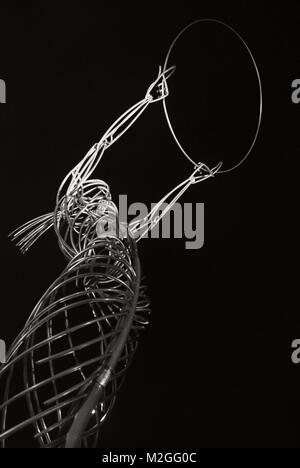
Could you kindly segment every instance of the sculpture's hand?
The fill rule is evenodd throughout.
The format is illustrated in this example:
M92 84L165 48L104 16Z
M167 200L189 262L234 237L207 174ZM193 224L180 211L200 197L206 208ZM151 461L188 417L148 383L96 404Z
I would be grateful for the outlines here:
M167 83L168 78L173 74L176 68L177 67L173 66L163 71L160 65L158 75L156 79L149 87L146 94L146 99L152 102L156 102L166 98L169 94Z

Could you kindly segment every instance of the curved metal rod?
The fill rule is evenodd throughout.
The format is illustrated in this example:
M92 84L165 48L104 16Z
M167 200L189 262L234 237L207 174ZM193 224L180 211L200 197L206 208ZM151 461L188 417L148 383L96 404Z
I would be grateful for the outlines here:
M218 171L219 174L230 172L239 167L247 158L251 152L257 140L261 125L262 117L263 101L262 84L260 75L257 64L251 51L245 40L242 37L234 28L222 21L210 18L206 18L202 19L199 19L192 22L183 28L177 35L169 47L164 64L164 70L168 70L168 64L170 55L175 45L179 39L188 29L197 24L207 22L219 24L223 26L233 33L243 44L250 57L254 67L258 80L260 100L257 127L250 147L246 153L240 161L232 167L228 169L223 169ZM186 158L195 166L196 163L184 148L177 137L171 122L167 108L166 101L165 98L162 102L165 115L170 131L177 145Z
M125 323L115 344L113 342L114 349L108 361L107 365L105 365L102 371L96 379L95 383L88 397L84 402L74 418L73 423L66 437L66 444L65 448L80 448L85 430L90 420L92 412L93 412L103 397L105 388L111 377L120 358L129 336L132 326L139 296L141 277L141 268L139 259L137 255L136 245L134 245L135 254L133 267L136 275L134 287L135 290L133 298L129 306L130 310L128 314L125 318Z

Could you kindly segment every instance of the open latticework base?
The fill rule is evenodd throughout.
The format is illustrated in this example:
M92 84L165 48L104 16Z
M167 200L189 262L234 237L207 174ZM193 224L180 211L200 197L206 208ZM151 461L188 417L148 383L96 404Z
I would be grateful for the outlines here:
M3 448L26 427L32 424L35 439L41 447L64 447L68 433L76 416L85 403L97 380L105 378L105 372L109 371L109 377L103 386L101 396L88 416L88 425L79 429L82 447L97 447L101 425L112 408L119 389L137 346L137 340L140 332L147 323L150 310L148 300L141 282L136 245L133 239L120 240L119 239L94 239L92 244L71 260L66 268L40 299L22 330L11 347L6 364L0 369L1 409L0 440ZM27 417L14 410L21 401L26 409Z

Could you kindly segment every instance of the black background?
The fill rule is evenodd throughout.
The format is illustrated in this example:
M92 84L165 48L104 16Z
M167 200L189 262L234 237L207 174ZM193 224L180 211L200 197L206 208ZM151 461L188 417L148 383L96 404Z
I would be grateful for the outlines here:
M36 301L65 265L53 233L48 233L23 258L7 238L7 233L27 220L52 210L57 188L62 179L121 113L144 96L146 89L155 77L172 39L183 26L196 18L213 17L228 23L239 31L252 49L262 76L264 109L261 133L251 156L240 169L191 188L181 202L205 202L205 246L199 250L185 250L183 240L146 240L138 246L152 302L151 324L144 335L113 412L103 429L102 447L300 447L299 368L291 363L291 342L300 336L299 298L298 199L299 119L300 107L291 102L291 82L300 76L299 7L296 2L199 2L197 7L187 1L176 4L123 2L118 3L65 1L44 3L23 2L23 6L0 6L0 77L7 83L7 104L0 106L1 192L1 288L0 337L10 343L20 330ZM238 42L220 27L196 27L184 54L173 55L179 74L170 85L170 107L178 133L195 158L207 162L235 160L247 148L254 130L257 105L257 85L248 59ZM168 131L161 105L152 106L128 133L108 151L94 175L109 182L115 201L119 194L128 194L129 201L155 202L192 172L192 167L180 154ZM33 444L20 436L19 447Z

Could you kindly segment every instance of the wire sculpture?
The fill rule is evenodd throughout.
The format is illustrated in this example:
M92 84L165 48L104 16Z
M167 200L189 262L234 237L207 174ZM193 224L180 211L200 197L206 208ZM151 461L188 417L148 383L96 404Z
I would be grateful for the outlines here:
M8 352L7 361L0 369L0 379L2 395L0 427L0 442L3 449L10 439L26 427L31 426L39 446L50 448L97 447L99 443L100 428L111 410L137 347L139 336L149 321L150 306L142 276L137 248L137 244L162 218L190 186L201 182L221 172L222 162L210 169L204 162L195 163L181 146L172 127L166 107L166 99L169 94L168 81L175 70L174 66L168 67L170 53L175 43L185 30L198 22L215 20L197 20L182 30L171 44L163 68L159 68L158 76L147 90L145 97L120 116L83 158L67 175L58 189L54 211L30 221L11 234L23 254L50 228L54 228L60 248L68 263L65 269L41 297ZM109 186L103 180L91 178L105 151L121 137L143 113L149 105L162 101L169 127L178 146L193 165L192 174L161 199L146 217L129 225L120 222L116 205L112 201ZM261 82L255 61L245 42L233 29L219 21L234 32L247 48L257 72L260 92L260 107L258 125L254 140L246 156L250 153L256 141L261 122L262 104ZM28 412L28 417L16 421L15 403L24 401ZM18 375L22 375L22 384L15 381ZM161 212L160 207L167 202L167 206Z

